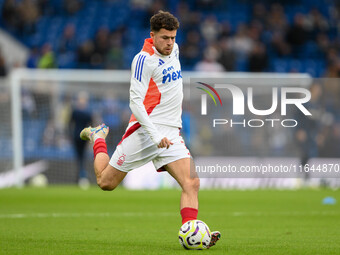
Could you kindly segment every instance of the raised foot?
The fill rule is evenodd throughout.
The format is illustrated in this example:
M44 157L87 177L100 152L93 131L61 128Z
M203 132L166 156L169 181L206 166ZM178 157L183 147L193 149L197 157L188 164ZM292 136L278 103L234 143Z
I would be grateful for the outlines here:
M104 123L96 127L92 127L90 126L86 128L83 129L80 134L80 138L83 140L92 142L93 143L96 135L97 138L101 138L105 139L109 132L109 127L107 126Z

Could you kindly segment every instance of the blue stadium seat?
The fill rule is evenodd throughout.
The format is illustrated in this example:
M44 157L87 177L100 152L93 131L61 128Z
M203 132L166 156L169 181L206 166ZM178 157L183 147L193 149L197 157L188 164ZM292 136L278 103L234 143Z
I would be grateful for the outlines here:
M291 59L289 62L289 68L290 70L288 71L301 72L302 72L303 68L303 64L302 64L301 60L295 59Z
M75 59L76 57L74 52L67 52L67 53L60 55L57 62L58 67L63 69L72 68L76 68Z
M273 67L273 71L276 72L282 73L284 72L288 72L289 68L288 61L285 59L274 59L272 62Z
M41 144L44 131L44 130L46 126L46 121L40 120L24 120L23 125L24 148L25 155L27 154L25 153L30 153L38 150L38 149Z
M82 2L82 8L76 13L72 15L67 14L64 8L63 1L59 0L51 0L47 2L55 12L49 12L42 16L39 20L36 27L37 33L19 38L30 47L37 46L41 46L48 41L54 49L57 49L60 39L67 24L72 23L76 26L76 37L79 44L89 39L93 39L98 29L104 26L113 31L123 25L128 29L124 36L124 66L128 68L133 57L142 47L144 38L149 36L148 21L148 14L146 10L138 9L132 9L130 1L106 1L78 0ZM323 74L325 69L325 64L320 64L324 55L319 49L316 43L312 41L307 42L297 56L300 60L283 59L279 59L275 52L271 50L270 43L272 35L270 31L261 35L261 39L264 44L268 46L268 53L271 64L271 70L278 72L288 72L292 70L308 72L314 76L319 76ZM231 2L218 3L219 9L214 8L207 10L199 10L202 16L202 20L209 15L215 15L219 22L229 22L233 33L241 23L249 23L251 16L253 5L248 1L235 1ZM329 17L329 11L335 4L331 1L326 2L318 0L302 0L295 2L291 1L283 5L286 16L291 24L296 13L300 13L307 14L313 8L317 8L325 17ZM75 53L68 56L58 55L58 63L61 68L71 67L76 66ZM247 70L247 64L245 60L238 60L236 64L237 70ZM335 39L338 35L337 29L333 26L328 33L331 39ZM178 33L177 42L180 44L186 39L184 34ZM172 0L168 3L175 10L180 0ZM195 7L196 1L190 0L187 2L191 9L198 9ZM0 0L0 8L3 4L5 0ZM267 3L265 7L270 8L270 3ZM186 67L188 70L192 67Z
M237 58L236 61L236 65L235 67L236 71L248 71L248 59L246 58Z

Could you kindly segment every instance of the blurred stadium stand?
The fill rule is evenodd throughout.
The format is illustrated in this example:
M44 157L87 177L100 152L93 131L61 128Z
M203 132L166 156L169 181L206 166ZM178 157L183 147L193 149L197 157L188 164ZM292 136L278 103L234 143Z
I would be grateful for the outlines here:
M213 46L217 51L216 61L220 62L226 71L263 71L286 72L307 72L316 77L335 74L329 69L337 69L339 42L338 36L339 22L339 2L335 0L259 1L240 0L236 1L225 1L199 0L181 1L177 0L165 1L132 0L128 1L114 0L0 0L1 13L0 26L10 33L32 50L30 61L29 67L87 68L102 69L129 69L132 58L141 48L144 39L149 34L149 17L160 9L172 11L179 19L181 24L177 40L182 50L181 57L184 70L193 70L197 62L204 60L204 50ZM49 50L55 55L50 60L54 63L47 65L38 60ZM258 66L249 64L253 59Z
M264 0L260 1L240 0L231 1L215 0L191 0L187 1L173 0L164 1L134 0L0 0L0 27L26 46L30 52L26 62L9 63L0 50L0 76L6 76L13 67L24 66L31 68L114 69L129 69L133 57L141 49L144 39L149 36L149 18L159 10L169 10L179 18L181 26L176 39L181 51L182 70L198 70L217 67L221 70L230 71L273 72L305 72L316 78L323 77L338 78L340 74L339 41L340 17L340 0L294 0L278 1ZM24 155L28 162L38 158L51 159L50 168L57 170L52 174L53 182L69 182L77 177L59 178L59 171L68 171L69 163L75 156L63 127L54 125L51 98L59 96L34 92L23 92ZM318 128L317 132L323 142L319 146L319 157L340 157L340 123L340 87L322 84L322 93L316 107L327 113L331 121L323 122L316 120ZM109 125L117 128L117 132L111 134L112 145L116 144L122 135L130 113L128 107L127 99L121 100L115 98L104 100L104 92L99 98L90 98L90 108L98 110L102 116L98 118L107 122L113 121ZM276 153L271 147L266 148L253 137L266 137L268 134L248 134L242 137L243 146L236 152L234 146L229 152L244 156L253 155L257 156L298 155L292 130L286 151ZM10 157L8 150L8 132L1 134L0 145L1 159L5 161ZM58 98L65 111L69 111L72 104L72 95L66 94L65 98ZM236 132L231 136L231 141L237 141L242 135ZM209 152L211 156L219 150L218 146ZM9 98L2 98L0 102L8 103ZM125 113L117 116L116 108ZM183 116L189 116L189 112L185 110ZM62 168L60 159L66 161Z

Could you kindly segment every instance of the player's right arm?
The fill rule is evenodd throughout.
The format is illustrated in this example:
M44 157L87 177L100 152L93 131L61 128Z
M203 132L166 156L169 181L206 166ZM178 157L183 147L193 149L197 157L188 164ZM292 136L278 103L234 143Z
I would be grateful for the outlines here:
M147 55L139 53L134 59L132 63L131 72L130 100L130 108L137 121L138 121L145 130L152 140L159 148L168 147L172 144L168 139L160 134L154 125L151 121L147 112L145 108L144 101L147 93L156 93L153 91L148 91L150 83L152 80L153 67L149 60ZM160 94L159 98L155 95L151 95L155 98L154 107L158 104L157 99L160 100Z

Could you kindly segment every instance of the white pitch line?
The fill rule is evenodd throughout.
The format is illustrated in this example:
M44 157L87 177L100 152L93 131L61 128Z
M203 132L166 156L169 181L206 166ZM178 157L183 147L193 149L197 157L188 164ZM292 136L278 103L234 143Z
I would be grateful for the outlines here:
M92 217L179 217L179 213L161 212L157 213L129 212L118 212L114 213L110 212L106 212L104 213L30 213L26 214L24 213L4 214L0 214L0 219L11 219L34 218L69 218ZM240 217L249 216L253 217L276 216L340 216L340 212L334 211L311 211L309 212L287 211L285 212L230 212L224 213L222 212L218 213L214 212L208 213L204 213L205 216L223 216Z
M0 219L11 218L11 219L32 218L65 218L96 217L144 217L165 216L167 217L172 216L177 216L180 214L178 213L140 213L132 212L112 213L109 212L105 213L32 213L26 214L22 213L8 214L0 214Z
M260 217L267 216L333 216L340 215L340 212L324 212L316 211L312 211L310 212L255 212L251 213L245 212L236 212L232 213L232 216L238 217L241 216L256 216Z

